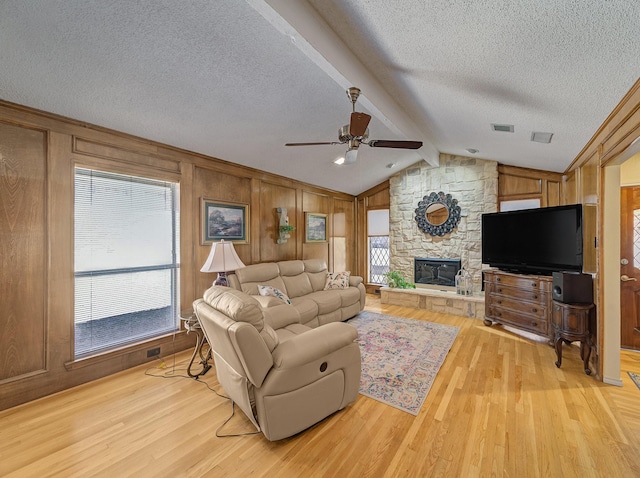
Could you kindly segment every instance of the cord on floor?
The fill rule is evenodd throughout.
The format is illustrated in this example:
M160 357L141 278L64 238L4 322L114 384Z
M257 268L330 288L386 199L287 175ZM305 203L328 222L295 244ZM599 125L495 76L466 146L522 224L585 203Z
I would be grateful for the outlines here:
M218 433L233 417L235 413L235 402L231 399L231 404L232 408L231 415L217 428L215 433L217 437L221 438L232 437L249 436L259 434L262 432L259 430L252 432L248 432L236 434L228 434L222 435Z

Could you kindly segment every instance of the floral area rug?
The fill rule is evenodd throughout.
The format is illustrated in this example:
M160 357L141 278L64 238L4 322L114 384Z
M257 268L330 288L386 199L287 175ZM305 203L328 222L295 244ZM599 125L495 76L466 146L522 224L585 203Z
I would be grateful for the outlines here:
M633 381L640 390L640 374L635 373L631 372L627 372Z
M382 402L412 414L417 415L459 331L458 327L418 320L397 317L365 311L347 322L357 328L362 360L362 369L360 389L361 394Z

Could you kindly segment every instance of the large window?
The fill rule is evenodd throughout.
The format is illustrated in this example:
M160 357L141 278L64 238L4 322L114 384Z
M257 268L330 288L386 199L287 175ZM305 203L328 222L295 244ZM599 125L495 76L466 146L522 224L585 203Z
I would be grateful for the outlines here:
M179 323L179 193L178 184L77 168L75 172L75 357L80 356L176 330Z
M368 238L368 252L369 258L368 262L369 276L369 283L376 284L382 284L386 283L384 276L389 270L390 257L389 248L389 209L382 210L369 210L367 216Z

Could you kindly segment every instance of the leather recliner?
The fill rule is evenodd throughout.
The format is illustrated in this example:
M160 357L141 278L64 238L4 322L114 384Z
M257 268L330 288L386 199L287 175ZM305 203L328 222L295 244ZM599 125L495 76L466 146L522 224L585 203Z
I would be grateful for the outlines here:
M289 437L311 426L356 400L360 382L361 362L356 329L347 323L335 322L312 328L299 324L289 324L281 338L271 325L268 310L261 307L258 301L243 292L226 287L214 286L205 292L203 298L193 302L194 310L211 347L218 379L224 390L268 440L273 441Z

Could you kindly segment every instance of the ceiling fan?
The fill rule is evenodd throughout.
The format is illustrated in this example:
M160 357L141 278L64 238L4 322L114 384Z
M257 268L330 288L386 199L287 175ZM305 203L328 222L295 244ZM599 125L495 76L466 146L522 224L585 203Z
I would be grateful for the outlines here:
M349 124L342 126L338 131L338 142L317 142L295 143L286 143L285 146L305 146L326 145L349 144L345 156L344 164L349 164L356 161L358 149L361 144L365 144L371 147L407 149L418 149L424 144L420 141L388 140L369 140L369 134L368 125L371 119L370 115L355 110L355 106L361 91L358 87L350 87L346 92L352 103L352 111Z

